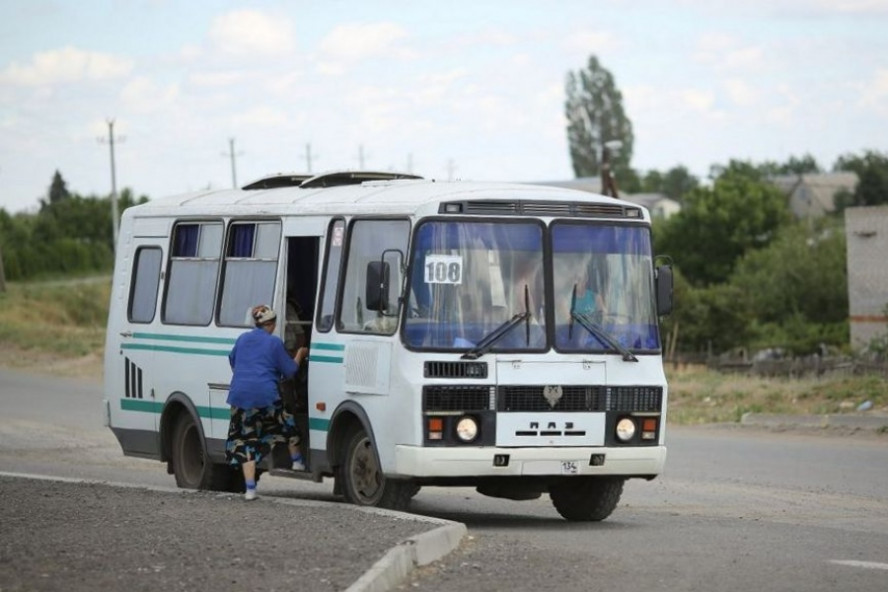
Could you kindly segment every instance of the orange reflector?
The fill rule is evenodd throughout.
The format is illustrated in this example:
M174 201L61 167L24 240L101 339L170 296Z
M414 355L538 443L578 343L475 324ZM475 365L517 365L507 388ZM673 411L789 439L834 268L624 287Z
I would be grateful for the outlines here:
M429 432L443 432L443 418L429 418L428 422Z
M649 432L656 431L657 427L657 418L644 418L642 424L642 431Z
M322 412L326 410L326 404L323 402L319 402L317 403L316 404L316 408L318 411L322 411Z

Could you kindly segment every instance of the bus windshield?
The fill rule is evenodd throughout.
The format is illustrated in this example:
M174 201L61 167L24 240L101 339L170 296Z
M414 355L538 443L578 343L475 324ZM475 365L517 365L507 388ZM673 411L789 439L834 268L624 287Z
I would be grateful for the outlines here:
M555 333L555 348L564 351L612 351L621 347L627 350L659 350L659 338L653 288L650 233L647 227L566 222L552 224L551 231Z
M414 348L468 350L489 341L491 335L519 314L523 318L489 346L485 351L541 350L546 347L543 248L544 226L539 222L513 222L428 221L419 226L415 239L404 337L408 346Z
M468 351L544 351L554 338L554 348L568 352L619 352L660 349L653 289L650 235L648 227L581 222L553 222L549 231L551 260L545 258L546 229L541 222L426 221L418 227L414 245L404 337L408 348ZM546 268L551 268L552 287L546 290ZM554 326L547 332L547 319L554 319ZM552 303L547 303L546 294L551 294Z

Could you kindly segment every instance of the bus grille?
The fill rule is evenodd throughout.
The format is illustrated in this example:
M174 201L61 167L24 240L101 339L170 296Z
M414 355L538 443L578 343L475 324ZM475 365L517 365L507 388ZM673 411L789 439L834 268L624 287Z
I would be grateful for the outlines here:
M499 386L497 397L497 410L506 412L549 411L556 412L603 411L636 412L659 412L662 408L662 388L649 386L593 386L571 385L561 386L561 396L557 398L552 396L552 388L549 389L550 399L546 397L545 387L541 385L529 385L527 386Z
M494 396L494 387L486 386L431 385L423 387L423 411L478 411L491 409Z
M482 379L487 378L488 372L488 364L483 362L445 361L426 361L424 364L424 376L427 378L477 378Z

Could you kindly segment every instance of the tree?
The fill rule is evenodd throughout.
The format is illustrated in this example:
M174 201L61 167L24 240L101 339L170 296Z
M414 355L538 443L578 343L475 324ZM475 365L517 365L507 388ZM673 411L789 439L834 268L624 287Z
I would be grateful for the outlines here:
M611 168L619 184L622 178L628 183L633 182L632 175L638 176L630 167L634 140L631 122L624 112L621 93L616 87L613 75L599 64L597 57L591 55L587 67L576 72L569 72L567 76L565 112L568 121L567 133L572 166L576 177L598 176L601 170L601 156L606 143L618 140L621 144L619 149L610 151Z
M692 285L699 287L726 282L738 259L749 250L766 246L775 236L778 229L790 220L790 213L784 197L777 188L763 181L757 169L748 163L733 161L728 166L722 168L712 187L699 187L686 195L682 211L655 227L654 234L657 252L670 255Z
M765 248L748 252L738 263L729 283L741 293L758 332L757 345L764 347L780 346L789 351L799 354L818 351L821 343L838 346L848 342L847 314L848 306L845 235L841 223L829 218L812 221L808 220L788 225L780 230L776 239Z
M863 156L848 154L839 158L833 167L835 171L848 171L855 172L858 176L858 183L853 193L849 195L846 193L837 197L837 209L841 210L850 206L870 206L888 203L888 155L875 151L866 151Z
M699 186L699 180L693 175L689 171L686 167L679 165L667 171L665 174L658 171L648 171L644 177L642 185L644 191L654 193L661 193L674 200L682 202L685 195Z
M66 183L58 170L56 170L47 194L47 200L41 200L41 210L50 205L60 203L70 198L70 194L67 188Z

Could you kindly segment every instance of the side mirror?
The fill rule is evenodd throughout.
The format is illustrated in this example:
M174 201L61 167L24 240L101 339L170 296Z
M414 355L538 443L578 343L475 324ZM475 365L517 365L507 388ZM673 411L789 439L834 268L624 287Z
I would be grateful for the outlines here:
M672 313L673 307L673 271L671 266L667 265L661 265L656 268L655 275L655 282L657 311L659 316L666 316Z
M389 284L390 270L388 262L378 261L372 261L367 264L365 294L365 305L368 310L381 312L385 312L388 307L387 295L389 291Z

